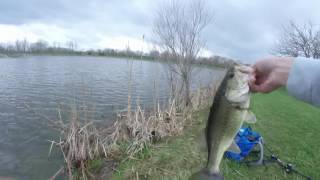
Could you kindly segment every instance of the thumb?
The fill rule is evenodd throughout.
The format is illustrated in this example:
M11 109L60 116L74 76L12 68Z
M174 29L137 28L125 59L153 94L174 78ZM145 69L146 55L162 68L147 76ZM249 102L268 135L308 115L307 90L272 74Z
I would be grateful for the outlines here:
M256 83L250 84L250 90L254 92L268 93L272 91L275 88L272 85L272 81L269 79L267 79L267 80L260 84L254 84Z

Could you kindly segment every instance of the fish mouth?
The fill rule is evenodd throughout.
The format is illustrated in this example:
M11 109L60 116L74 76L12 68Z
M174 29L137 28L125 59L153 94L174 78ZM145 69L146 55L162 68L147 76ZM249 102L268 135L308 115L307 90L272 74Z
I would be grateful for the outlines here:
M231 99L228 100L234 103L241 103L246 102L249 98L249 93L244 93L246 94L240 94L242 95L235 96Z
M249 98L250 94L249 89L249 87L245 87L247 88L230 89L229 90L228 92L227 90L226 96L228 100L229 101L235 103L241 103L246 102Z

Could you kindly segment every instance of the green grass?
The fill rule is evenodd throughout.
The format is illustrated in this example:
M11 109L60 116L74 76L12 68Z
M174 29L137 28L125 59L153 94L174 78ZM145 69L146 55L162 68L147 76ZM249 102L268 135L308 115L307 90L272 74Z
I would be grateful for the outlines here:
M320 120L320 109L299 101L287 95L286 91L282 89L269 94L255 94L252 99L252 110L257 116L257 123L253 125L253 129L261 133L266 143L283 161L293 163L296 168L315 179L320 179L320 142L319 138ZM153 147L146 150L135 159L128 159L119 164L118 171L114 173L112 179L144 179L187 179L192 173L201 169L204 165L206 161L206 155L199 147L199 135L203 130L208 114L208 109L197 112L194 116L194 123L185 129L184 134L164 140ZM225 178L229 180L234 179L302 179L294 174L287 174L275 164L270 164L266 166L256 167L249 167L224 159L221 165Z

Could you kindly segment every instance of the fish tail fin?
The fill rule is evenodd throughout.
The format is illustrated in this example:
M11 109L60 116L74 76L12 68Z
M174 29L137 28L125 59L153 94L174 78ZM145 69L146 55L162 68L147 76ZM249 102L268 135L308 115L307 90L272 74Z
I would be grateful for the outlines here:
M224 179L223 175L222 175L218 173L211 173L206 169L204 169L192 175L189 179L190 180L224 180Z

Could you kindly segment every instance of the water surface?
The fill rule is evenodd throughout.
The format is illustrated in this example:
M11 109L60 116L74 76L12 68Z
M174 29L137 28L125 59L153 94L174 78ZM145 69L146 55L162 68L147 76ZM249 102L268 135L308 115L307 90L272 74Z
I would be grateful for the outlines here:
M113 58L85 57L50 57L40 56L38 57L10 58L0 58L0 177L14 177L18 179L46 179L52 176L60 167L62 163L61 155L56 151L48 158L48 153L50 144L47 140L56 139L60 136L54 129L49 127L48 119L55 121L58 117L58 109L60 109L64 118L68 116L71 104L75 104L79 109L88 107L95 121L110 124L117 111L125 110L127 102L130 65L132 63L132 90L133 104L138 97L142 105L147 107L153 104L155 90L160 100L165 100L168 96L167 68L164 63L145 61L129 61L125 59ZM220 78L223 70L204 68L197 68L193 76L193 87L206 84Z

